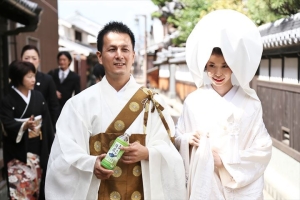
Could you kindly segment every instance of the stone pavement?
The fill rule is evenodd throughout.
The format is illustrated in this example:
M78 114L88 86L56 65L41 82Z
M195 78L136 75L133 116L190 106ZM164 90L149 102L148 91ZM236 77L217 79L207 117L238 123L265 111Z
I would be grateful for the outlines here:
M182 111L183 104L182 104L181 100L177 98L172 98L174 99L169 98L167 94L160 92L159 93L159 94L170 107L169 111L173 119L175 124L176 124L179 117Z

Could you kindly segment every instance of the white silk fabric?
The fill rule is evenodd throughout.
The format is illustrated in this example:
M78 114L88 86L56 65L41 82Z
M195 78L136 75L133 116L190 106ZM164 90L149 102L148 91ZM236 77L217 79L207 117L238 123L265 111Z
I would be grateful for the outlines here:
M240 86L231 98L222 97L209 86L205 86L196 90L187 97L184 103L183 112L178 121L176 132L176 145L183 158L185 166L188 191L186 199L194 200L227 199L235 199L252 200L263 199L263 186L264 188L263 174L271 158L272 141L264 125L262 118L262 111L260 102L246 94ZM191 133L199 130L201 134L199 147L194 147L190 150L189 141ZM224 167L220 168L215 168L212 150L217 151L222 160ZM238 134L233 137L230 132L230 124L227 120L233 118L239 129ZM232 154L238 157L238 162L231 162ZM231 143L232 137L236 139L237 148Z
M252 79L256 72L260 62L263 49L261 37L258 29L254 23L246 16L236 11L224 9L226 10L216 10L203 17L197 24L189 36L186 43L186 61L195 83L198 88L207 83L205 78L206 74L204 71L205 66L211 54L214 47L218 47L221 48L225 61L233 72L232 79L234 84L239 84L244 90L248 94L254 98L258 99L258 98L254 90L249 87L249 83Z
M57 122L56 131L56 136L52 147L48 165L45 188L46 199L61 200L59 199L93 200L97 199L99 186L101 182L93 173L96 156L91 156L89 150L89 138L93 135L104 132L113 120L126 104L132 96L140 87L131 75L129 82L118 92L114 90L105 77L97 84L88 88L72 98L65 105ZM148 121L146 132L146 145L149 151L149 161L141 160L144 192L144 198L149 200L156 199L185 199L186 192L183 161L177 150L170 141L168 134L162 123L157 111L153 113L149 112ZM143 111L126 131L128 133L143 133L143 117L144 113ZM172 134L174 135L174 124L170 115L168 114L166 105L158 95L155 95L155 99L166 109L163 112Z

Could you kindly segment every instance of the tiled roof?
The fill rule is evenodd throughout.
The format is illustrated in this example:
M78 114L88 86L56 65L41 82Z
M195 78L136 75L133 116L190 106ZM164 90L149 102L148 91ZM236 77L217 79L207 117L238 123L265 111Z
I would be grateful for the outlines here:
M283 18L271 23L264 24L259 27L260 33L262 37L262 40L264 48L265 49L275 48L285 46L300 44L300 13L299 13L287 18Z

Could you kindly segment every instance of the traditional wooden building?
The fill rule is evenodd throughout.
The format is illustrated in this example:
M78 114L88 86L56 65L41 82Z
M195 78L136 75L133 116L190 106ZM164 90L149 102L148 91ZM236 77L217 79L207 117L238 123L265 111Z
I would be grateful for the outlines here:
M158 72L158 84L157 88L151 81L150 83L151 87L160 89L161 92L167 93L169 97L178 99L183 102L187 95L196 89L194 82L187 66L185 59L185 47L168 47L168 49L164 49L160 52L157 53L157 59L153 63Z
M20 59L22 47L27 44L32 44L37 46L40 51L41 57L41 65L39 69L44 72L48 72L53 66L57 66L56 57L58 50L58 27L57 0L37 1L39 0L1 0L0 3L0 75L0 99L7 93L9 80L8 75L8 66L14 59ZM1 172L0 175L0 199L5 199L7 198L4 193L6 193L6 181L3 180ZM0 170L3 166L1 143L1 136L0 138ZM1 128L0 129L0 135L2 135Z
M274 139L274 145L298 161L300 161L300 112L296 111L300 109L300 33L300 13L289 18L279 20L273 23L266 24L260 27L260 31L262 36L264 49L262 58L257 76L253 81L253 86L261 100L264 108L264 117L266 126Z
M298 14L263 25L259 27L262 38L264 49L262 58L257 76L252 80L252 86L256 91L262 103L263 109L263 116L266 127L273 140L273 153L271 161L265 174L266 190L276 199L300 199L300 114L300 21L300 12Z

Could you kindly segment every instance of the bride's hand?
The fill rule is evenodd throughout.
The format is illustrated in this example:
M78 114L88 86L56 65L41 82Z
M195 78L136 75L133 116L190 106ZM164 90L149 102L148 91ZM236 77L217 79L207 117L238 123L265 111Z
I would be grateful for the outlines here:
M215 149L213 149L212 152L214 160L214 166L217 168L219 168L223 166L223 163L220 156L219 155L217 150Z
M191 134L189 140L189 144L193 146L199 146L200 138L200 134L197 130L196 132L189 133Z

